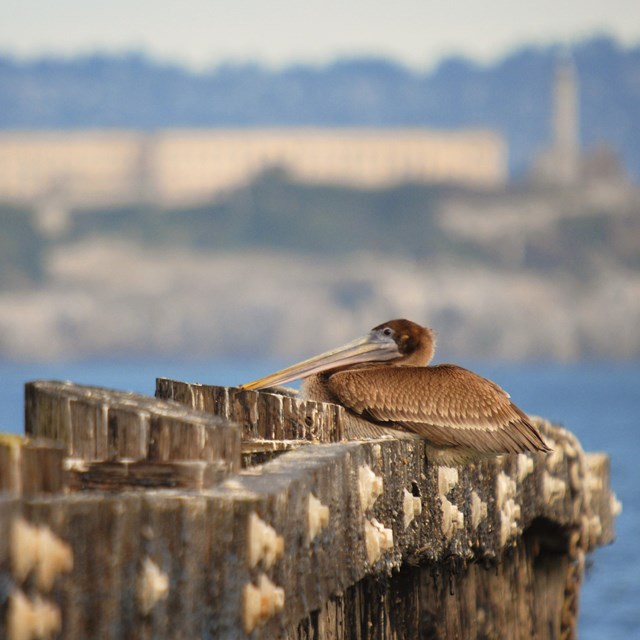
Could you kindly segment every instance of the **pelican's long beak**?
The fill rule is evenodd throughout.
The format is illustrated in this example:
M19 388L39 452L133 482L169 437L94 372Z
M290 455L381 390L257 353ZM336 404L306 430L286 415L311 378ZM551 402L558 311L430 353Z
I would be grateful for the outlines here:
M241 385L241 389L254 390L275 386L313 375L328 370L353 364L371 362L391 360L400 357L397 345L392 338L375 334L370 335L353 341L338 348L313 357L257 380Z

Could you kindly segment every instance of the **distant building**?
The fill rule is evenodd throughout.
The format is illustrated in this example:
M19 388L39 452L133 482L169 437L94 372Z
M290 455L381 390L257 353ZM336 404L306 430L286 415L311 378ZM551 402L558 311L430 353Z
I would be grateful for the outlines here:
M450 183L482 188L495 188L503 185L507 178L506 144L498 133L486 130L438 131L422 129L253 129L233 130L214 129L210 130L169 130L148 134L126 131L0 132L0 199L34 204L55 202L57 207L92 207L132 202L149 201L162 205L203 202L247 182L269 167L282 167L296 180L314 183L333 183L365 187L385 186L409 180L436 183Z
M554 76L551 117L552 133L551 145L536 157L532 169L532 180L540 185L567 187L588 185L616 189L628 185L629 179L614 149L605 144L600 144L583 154L580 143L580 123L579 84L576 70L570 58L565 56L558 61Z
M579 108L579 92L577 76L574 66L569 58L563 58L556 66L553 89L552 127L553 133L552 145L536 158L534 169L534 178L539 182L555 184L561 186L569 186L576 183L580 176Z

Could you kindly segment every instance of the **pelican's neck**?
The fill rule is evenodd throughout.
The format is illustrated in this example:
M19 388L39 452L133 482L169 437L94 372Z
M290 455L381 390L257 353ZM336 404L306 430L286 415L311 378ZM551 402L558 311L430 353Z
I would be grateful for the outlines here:
M422 331L418 337L411 336L407 336L406 341L406 347L402 344L402 340L406 337L401 335L399 347L401 352L405 352L401 359L389 362L389 364L400 366L427 366L432 359L435 353L436 340L434 332L430 329L426 327L421 327Z
M301 389L301 395L305 400L309 400L319 402L337 403L339 401L328 391L326 378L321 375L314 375L303 379L300 389Z

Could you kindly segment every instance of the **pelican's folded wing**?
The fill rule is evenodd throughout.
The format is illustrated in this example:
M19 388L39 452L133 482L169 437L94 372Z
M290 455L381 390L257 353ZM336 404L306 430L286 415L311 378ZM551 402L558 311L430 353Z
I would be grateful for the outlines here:
M379 423L404 428L423 437L436 446L451 447L463 447L483 453L519 453L529 451L550 451L541 436L525 414L510 401L508 394L495 383L461 367L445 364L431 367L378 366L347 370L330 375L328 382L329 388L343 406L366 419Z

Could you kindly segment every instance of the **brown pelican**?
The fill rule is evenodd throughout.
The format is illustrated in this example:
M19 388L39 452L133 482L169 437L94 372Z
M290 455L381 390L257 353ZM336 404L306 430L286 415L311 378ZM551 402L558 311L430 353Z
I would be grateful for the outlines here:
M495 383L464 368L450 364L427 366L435 352L435 338L431 330L408 320L398 319L376 326L367 336L242 386L249 390L263 389L303 378L302 394L306 399L339 404L345 408L352 424L388 427L417 435L427 440L432 453L441 463L507 453L546 452L550 450L526 414L510 401L509 394Z

